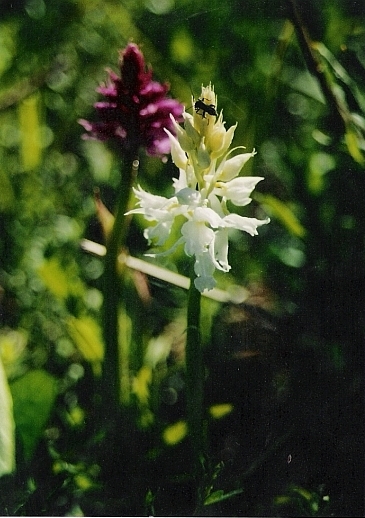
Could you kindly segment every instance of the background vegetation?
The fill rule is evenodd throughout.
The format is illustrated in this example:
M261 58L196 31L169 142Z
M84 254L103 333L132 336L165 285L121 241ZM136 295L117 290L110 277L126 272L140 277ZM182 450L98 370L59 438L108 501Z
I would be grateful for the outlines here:
M0 0L0 285L1 307L0 352L13 398L16 429L16 472L9 474L5 468L0 481L0 515L106 515L317 516L363 516L363 404L365 167L365 6L354 0L274 0L193 0L31 0L14 2ZM255 240L238 234L230 250L232 273L219 277L220 288L235 283L248 290L244 304L203 302L206 381L207 435L211 449L204 482L204 506L196 510L194 481L191 477L190 450L186 435L183 351L186 292L128 269L121 297L126 302L120 314L123 418L120 425L118 450L108 451L107 427L98 398L103 352L100 321L102 257L85 252L79 244L84 237L103 244L103 235L95 211L94 192L97 187L106 206L113 211L120 166L111 145L83 140L78 118L94 119L95 88L106 78L105 67L117 68L118 53L131 39L140 45L158 80L171 82L171 94L191 109L191 91L198 97L201 84L213 83L228 127L238 121L234 144L259 151L244 172L265 177L256 190L253 210L272 219ZM173 163L141 156L140 183L153 193L168 195L175 170ZM128 240L129 253L140 257L146 250L142 220L134 219ZM166 266L187 276L187 263L178 253Z

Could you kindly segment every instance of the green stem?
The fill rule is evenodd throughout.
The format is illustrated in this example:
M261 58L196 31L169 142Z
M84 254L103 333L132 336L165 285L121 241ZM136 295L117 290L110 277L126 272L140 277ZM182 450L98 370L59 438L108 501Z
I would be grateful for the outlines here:
M104 418L108 421L118 415L120 408L120 391L119 350L118 329L119 297L120 275L118 271L118 256L125 243L128 232L129 222L129 216L125 216L128 206L136 168L134 164L136 153L130 153L124 160L124 166L118 191L117 208L113 227L107 242L107 249L104 266L103 287L103 331L105 348L102 379L102 403Z
M186 364L186 382L187 404L187 415L190 435L193 449L196 475L200 475L204 449L203 407L204 372L200 330L200 310L201 294L196 288L194 284L195 273L192 267L192 273L188 297L187 320Z

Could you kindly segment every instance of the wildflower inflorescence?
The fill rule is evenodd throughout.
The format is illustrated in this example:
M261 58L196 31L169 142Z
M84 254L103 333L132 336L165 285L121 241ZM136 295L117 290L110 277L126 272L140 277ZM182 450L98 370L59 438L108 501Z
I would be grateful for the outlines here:
M200 292L212 289L216 284L213 274L217 269L227 273L231 268L228 262L228 238L230 229L242 230L253 236L257 234L258 227L269 222L269 218L262 220L230 213L227 202L231 202L235 205L241 207L251 203L250 194L262 177L238 177L239 173L246 162L255 155L255 151L233 155L232 152L242 148L242 146L229 150L237 124L226 130L222 112L216 116L206 111L203 116L197 109L194 115L184 112L184 129L171 116L174 132L165 129L170 141L172 160L179 169L179 177L173 180L174 195L170 198L150 194L138 186L134 191L139 207L134 209L129 213L139 213L152 223L143 233L149 242L159 246L164 244L170 235L172 227L177 217L181 216L186 219L181 228L181 236L165 255L183 243L186 255L195 257L194 269L196 277L193 283ZM202 87L201 97L206 103L215 107L217 103L213 86Z
M83 137L101 140L115 139L119 143L122 152L135 151L140 147L145 147L148 155L161 157L170 152L169 138L165 132L165 128L174 131L173 123L170 118L170 114L179 119L184 108L178 101L165 97L170 86L152 80L152 68L146 69L144 57L138 46L130 42L120 54L120 76L108 69L109 79L108 84L100 86L97 91L105 97L105 101L98 102L94 105L99 115L100 122L90 122L81 118L79 122L89 132Z

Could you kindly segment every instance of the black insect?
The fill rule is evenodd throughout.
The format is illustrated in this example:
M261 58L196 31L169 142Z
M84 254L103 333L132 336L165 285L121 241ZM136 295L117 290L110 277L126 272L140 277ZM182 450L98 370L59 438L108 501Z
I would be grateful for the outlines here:
M205 114L207 113L212 116L217 116L217 113L214 104L206 104L205 105L204 100L209 100L204 98L200 99L200 98L195 102L194 107L195 111L203 117L201 118L205 118ZM203 113L199 113L200 110Z

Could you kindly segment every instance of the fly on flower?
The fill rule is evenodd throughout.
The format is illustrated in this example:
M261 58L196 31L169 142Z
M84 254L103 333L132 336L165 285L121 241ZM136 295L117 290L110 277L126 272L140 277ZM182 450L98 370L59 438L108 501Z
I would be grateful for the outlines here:
M194 108L197 113L202 112L200 113L203 118L205 118L205 113L206 113L213 116L217 116L216 108L214 104L205 104L205 98L201 99L199 98L194 104Z
M181 228L181 235L171 249L162 254L167 255L179 245L183 245L186 256L194 256L195 260L194 268L196 276L194 283L199 292L212 289L216 284L214 273L216 269L227 273L231 267L228 261L228 241L230 229L241 230L253 236L258 234L257 227L269 223L269 218L262 220L238 215L229 211L227 201L240 208L252 202L250 196L257 183L263 179L262 177L240 177L239 173L246 162L255 155L255 150L233 155L234 151L244 149L243 146L230 149L231 144L237 124L226 130L222 112L218 116L216 110L217 103L213 86L202 87L200 99L209 99L214 110L205 110L206 117L202 117L198 110L192 115L184 111L184 128L180 126L172 116L174 134L167 129L165 130L170 140L172 160L179 169L179 177L173 180L174 195L169 198L149 194L139 186L134 190L138 207L129 212L143 214L151 224L144 232L146 239L157 246L164 245L169 236L176 217L185 218Z

